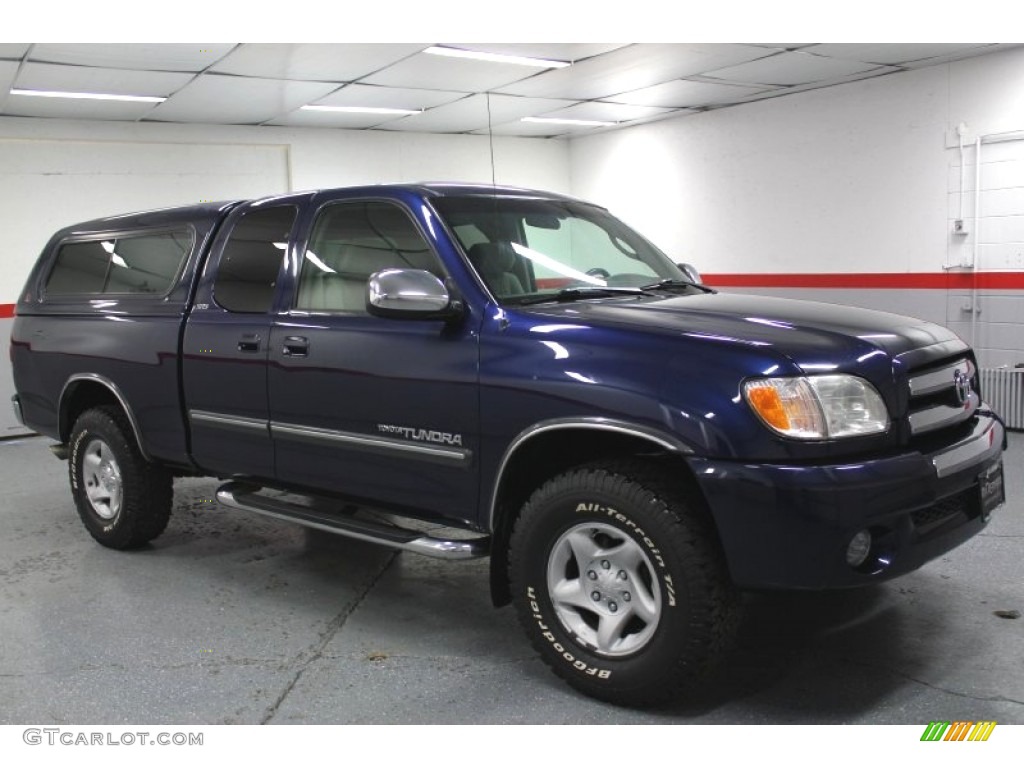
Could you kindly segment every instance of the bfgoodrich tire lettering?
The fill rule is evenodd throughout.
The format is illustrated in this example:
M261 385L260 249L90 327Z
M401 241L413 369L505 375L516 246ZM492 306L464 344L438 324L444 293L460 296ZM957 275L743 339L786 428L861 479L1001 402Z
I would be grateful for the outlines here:
M113 407L98 407L85 412L75 421L70 440L69 475L72 492L80 518L88 531L101 545L116 549L127 549L140 546L160 535L167 525L172 505L172 477L166 470L145 460L135 444L132 431L123 413Z
M619 704L652 706L699 690L700 683L711 673L729 645L737 622L737 594L730 582L712 530L661 473L640 462L578 468L550 480L531 496L515 525L510 546L510 578L519 619L544 661L562 678L589 695Z

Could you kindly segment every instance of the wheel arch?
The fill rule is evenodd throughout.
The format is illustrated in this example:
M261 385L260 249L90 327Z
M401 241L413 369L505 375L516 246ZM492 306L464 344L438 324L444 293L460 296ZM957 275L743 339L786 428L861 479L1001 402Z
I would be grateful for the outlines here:
M88 409L103 405L111 405L121 409L130 425L135 443L144 459L150 461L136 418L123 393L117 385L109 379L97 373L80 373L72 375L66 382L60 396L58 414L58 428L61 442L68 442L76 419Z
M491 597L495 606L507 605L511 600L509 585L507 552L511 530L520 510L533 491L549 479L573 467L603 459L646 458L672 471L679 483L689 492L701 492L684 457L695 453L694 449L674 436L652 428L604 418L582 418L545 421L524 430L508 445L499 464L491 491L485 524L492 537L490 568Z

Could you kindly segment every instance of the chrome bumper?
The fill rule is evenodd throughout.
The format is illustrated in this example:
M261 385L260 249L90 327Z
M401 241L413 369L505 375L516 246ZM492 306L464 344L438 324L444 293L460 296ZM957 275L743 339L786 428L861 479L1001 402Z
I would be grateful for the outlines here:
M974 465L982 465L995 458L1002 452L1005 438L1005 430L998 420L993 418L981 418L970 436L956 445L932 455L931 460L937 476L943 478Z

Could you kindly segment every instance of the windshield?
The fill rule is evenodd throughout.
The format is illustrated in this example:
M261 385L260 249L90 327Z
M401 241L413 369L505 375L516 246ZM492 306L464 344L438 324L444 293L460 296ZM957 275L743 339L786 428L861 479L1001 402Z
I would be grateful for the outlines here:
M493 197L443 197L433 201L482 279L496 298L509 305L530 303L567 296L580 297L622 293L613 289L647 287L665 280L688 282L682 271L654 246L603 209L580 202L497 196Z

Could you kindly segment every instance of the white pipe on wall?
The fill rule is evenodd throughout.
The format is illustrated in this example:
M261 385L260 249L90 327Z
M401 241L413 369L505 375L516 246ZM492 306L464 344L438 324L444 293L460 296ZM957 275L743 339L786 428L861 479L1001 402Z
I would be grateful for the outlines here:
M971 349L977 349L977 320L980 309L978 303L977 273L978 269L980 232L981 178L981 156L982 136L977 136L975 144L975 189L973 238L971 262L972 280L971 311Z

